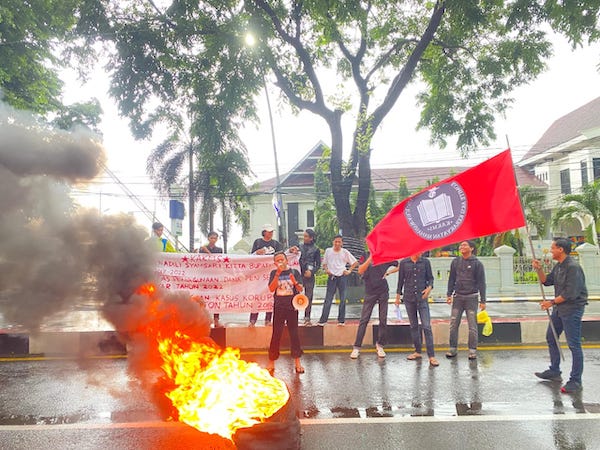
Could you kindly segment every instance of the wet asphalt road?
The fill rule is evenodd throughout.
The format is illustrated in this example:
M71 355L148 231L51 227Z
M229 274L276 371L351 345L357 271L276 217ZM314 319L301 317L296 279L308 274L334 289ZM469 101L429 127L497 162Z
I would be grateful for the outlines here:
M600 349L589 349L585 351L584 391L581 395L560 394L560 383L542 382L533 377L533 372L547 368L547 353L544 349L532 350L513 349L481 351L476 362L468 361L464 351L455 360L447 360L440 354L440 367L430 368L427 362L406 361L407 352L390 351L384 360L365 348L357 361L349 359L349 350L309 352L302 358L307 373L296 376L288 354L281 355L275 374L288 384L302 424L302 449L395 449L399 448L442 449L521 449L600 449ZM197 434L186 426L161 422L159 414L136 380L129 378L124 358L80 361L3 361L0 367L0 449L133 449L206 448L205 444L197 442ZM267 358L265 354L249 353L242 356L264 366ZM565 349L567 358L566 373L570 365L569 352Z

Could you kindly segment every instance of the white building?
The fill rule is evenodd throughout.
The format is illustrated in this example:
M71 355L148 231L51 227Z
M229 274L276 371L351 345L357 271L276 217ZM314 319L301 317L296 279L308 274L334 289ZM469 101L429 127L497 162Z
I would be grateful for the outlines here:
M547 201L544 213L550 222L552 210L556 208L561 194L578 192L584 184L600 178L600 97L555 121L539 140L515 167L518 186L531 186L545 193ZM287 173L281 176L280 191L284 205L286 240L292 244L305 228L316 226L314 177L316 166L326 147L323 142L319 142ZM386 191L397 192L400 179L405 178L410 193L426 186L426 180L447 178L465 170L469 166L437 167L410 167L372 169L372 184L378 198ZM249 249L253 240L261 235L261 226L266 223L271 223L277 228L276 218L273 203L277 189L276 177L260 182L254 190L256 194L250 214L250 231L235 248L239 250ZM549 235L581 236L590 219L584 217L561 223L559 230L551 230ZM277 240L283 240L276 235Z
M544 212L549 219L551 212L558 207L562 195L580 193L582 186L600 178L600 97L556 120L522 159L518 162L518 166L532 173L546 185L546 208ZM575 237L583 235L583 231L591 222L592 217L582 216L561 223L558 229L552 230L552 236L561 235Z

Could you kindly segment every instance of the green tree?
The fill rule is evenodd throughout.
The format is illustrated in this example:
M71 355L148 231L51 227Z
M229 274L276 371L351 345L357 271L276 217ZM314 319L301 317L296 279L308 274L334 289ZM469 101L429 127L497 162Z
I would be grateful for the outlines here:
M226 241L230 222L234 217L247 228L247 216L243 204L248 198L246 189L240 189L250 172L245 149L238 136L239 126L249 120L255 120L254 96L262 84L262 78L237 32L245 22L234 2L206 1L191 4L176 1L163 11L153 2L95 2L97 8L88 8L81 20L80 32L106 43L105 52L112 78L110 93L118 102L120 113L128 118L135 137L141 140L152 136L157 127L167 127L169 136L154 150L146 166L156 185L165 193L169 184L186 178L193 181L189 190L192 221L196 197L201 203L199 222L204 231L213 226L215 213L219 204L224 222L224 237ZM83 48L88 50L95 40L87 39ZM193 224L190 228L190 247L194 239ZM191 170L186 170L185 163L195 160Z
M409 190L408 187L407 180L405 176L402 176L399 181L398 195L399 201L401 201L405 199L411 195Z
M504 111L511 102L510 91L534 79L544 68L544 60L551 55L551 45L547 34L548 26L565 35L575 47L586 40L598 40L598 2L448 1L394 1L384 0L336 2L248 0L245 4L251 15L251 27L258 36L261 59L273 73L283 94L295 108L307 110L322 117L328 125L331 136L331 183L339 224L346 234L362 237L367 233L367 210L371 181L370 160L372 138L384 119L410 83L419 81L423 89L418 99L422 111L419 126L430 128L433 142L445 146L449 136L456 136L458 148L465 154L495 138L493 130L494 113ZM344 139L341 116L349 112L353 115L354 129L349 140L350 155L346 164L343 159ZM338 81L327 94L326 77L334 70ZM356 205L352 209L350 196L357 175L358 193Z
M412 0L331 1L221 0L189 2L177 0L161 11L154 2L109 2L110 8L88 8L95 13L102 10L105 20L81 20L88 25L88 34L100 29L98 36L115 41L116 51L109 67L113 74L113 95L120 101L121 112L132 120L134 130L146 134L154 115L168 113L194 85L194 99L205 94L211 101L232 102L231 115L249 112L266 71L271 71L281 92L295 110L307 110L323 118L329 128L331 140L330 176L338 223L346 236L364 237L367 232L367 214L371 185L370 157L372 137L410 84L420 82L418 100L421 111L419 126L430 128L432 141L444 147L451 136L465 155L494 138L493 125L495 113L504 111L511 103L510 93L517 87L530 82L545 69L544 61L552 54L549 32L563 33L573 46L598 40L599 3L594 0L563 2L437 0L428 2ZM243 36L251 30L258 43L252 51L243 48ZM346 139L342 130L342 118L346 113L354 123L352 134ZM357 204L351 206L351 195L358 178ZM347 162L343 157L344 147L350 150Z
M543 192L531 186L519 186L519 192L525 217L529 227L535 227L538 237L545 237L548 229L548 222L542 211L545 200L545 196Z
M331 246L333 237L339 233L339 227L336 215L331 189L329 177L329 169L330 149L326 148L317 164L314 177L314 183L316 196L315 213L316 224L315 231L317 234L317 245L323 249Z
M553 216L553 225L558 226L562 220L573 218L579 219L583 221L587 220L591 222L586 229L586 240L598 246L598 235L600 231L600 178L582 187L581 193L564 195L560 200L561 205L556 211Z
M62 85L57 72L61 62L56 53L57 43L62 39L66 39L68 33L74 26L78 1L36 0L29 2L18 0L5 0L0 5L0 76L0 86L4 101L18 109L27 109L41 114L58 109L61 104L60 97Z
M94 98L87 102L79 103L79 102L69 105L60 106L51 122L55 126L60 129L69 130L77 126L81 126L86 127L98 134L101 134L99 127L102 113L102 109L98 100Z
M189 137L185 137L176 129L150 153L147 164L147 170L159 192L168 195L171 185L188 185L188 195L191 199L190 215L194 216L196 201L201 205L198 220L201 229L206 236L209 231L215 230L214 217L220 207L223 228L222 232L225 250L227 250L228 235L232 220L237 220L245 231L249 225L245 207L248 203L248 191L245 180L251 173L244 146L238 138L235 132L221 140L215 133L205 142ZM194 237L193 226L190 226L190 250L194 247ZM191 173L186 171L186 161L190 165L196 160L196 170L191 169ZM205 119L197 121L201 124Z
M81 12L85 4L85 0L33 0L25 2L21 0L3 0L0 6L0 81L0 100L17 109L31 111L40 115L58 128L69 129L76 125L83 125L97 132L102 111L96 99L68 106L63 104L62 97L63 84L59 76L59 71L72 63L67 51L74 38Z

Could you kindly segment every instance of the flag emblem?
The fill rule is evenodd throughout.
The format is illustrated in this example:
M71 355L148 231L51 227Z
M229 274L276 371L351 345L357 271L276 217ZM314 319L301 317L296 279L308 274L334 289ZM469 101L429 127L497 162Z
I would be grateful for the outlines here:
M436 240L444 238L455 232L462 225L467 213L467 198L464 191L457 181L437 185L409 199L404 212L408 224L417 235L426 240Z

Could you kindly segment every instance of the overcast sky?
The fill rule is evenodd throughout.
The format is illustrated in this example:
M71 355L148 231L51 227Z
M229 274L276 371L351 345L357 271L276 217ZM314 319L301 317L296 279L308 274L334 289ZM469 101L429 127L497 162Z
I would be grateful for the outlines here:
M548 61L548 70L530 85L518 88L514 93L515 103L508 111L505 118L498 117L495 130L499 138L488 148L479 150L470 161L457 162L463 165L469 165L498 153L507 147L506 140L508 136L516 162L536 142L556 119L600 96L600 76L598 69L600 58L600 45L572 51L562 39L555 46L555 56ZM70 103L96 96L101 102L104 112L102 127L108 159L108 166L144 203L149 210L156 211L159 219L169 224L166 199L160 199L153 191L145 174L146 158L154 143L135 141L130 134L126 119L118 117L116 105L107 96L109 78L100 71L84 86L71 75L66 74L65 102ZM456 164L458 156L450 146L444 151L428 145L429 135L426 130L414 131L420 115L413 98L417 90L413 89L402 94L397 104L377 131L373 142L372 167L385 167ZM273 114L280 173L288 172L319 140L330 143L329 132L322 119L306 111L294 116L282 102L275 87L270 84L269 89ZM263 94L258 100L261 123L257 125L249 124L242 132L256 180L260 181L274 176L273 151L265 98ZM133 212L144 225L144 219L136 212L139 208L127 200L121 189L114 186L110 178L102 178L86 190L90 195L79 195L78 199L86 205L101 209L103 213ZM346 133L346 147L351 133Z

